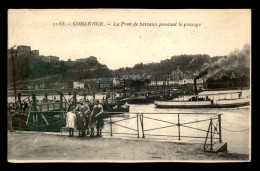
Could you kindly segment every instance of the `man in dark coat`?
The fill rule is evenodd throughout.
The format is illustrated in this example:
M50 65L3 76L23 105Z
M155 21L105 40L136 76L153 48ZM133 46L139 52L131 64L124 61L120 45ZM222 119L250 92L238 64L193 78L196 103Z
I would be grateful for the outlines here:
M77 118L77 128L79 132L79 137L85 137L86 125L86 120L83 116L83 113L81 112L79 112L79 116Z

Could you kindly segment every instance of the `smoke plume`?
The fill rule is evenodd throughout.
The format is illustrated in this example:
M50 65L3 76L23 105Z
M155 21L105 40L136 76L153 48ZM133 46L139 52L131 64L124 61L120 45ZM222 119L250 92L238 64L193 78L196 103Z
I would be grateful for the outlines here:
M231 70L245 68L249 68L250 66L250 45L246 44L244 46L242 50L236 50L228 54L229 55L225 58L222 58L210 65L205 69L197 75L195 79L198 79L202 77L207 78L208 78L212 76L218 72L222 70Z

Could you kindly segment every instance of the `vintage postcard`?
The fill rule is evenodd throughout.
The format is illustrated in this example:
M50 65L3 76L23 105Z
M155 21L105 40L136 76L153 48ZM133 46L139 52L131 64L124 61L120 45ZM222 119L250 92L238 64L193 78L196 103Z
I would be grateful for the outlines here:
M54 162L101 162L122 163L153 162L251 162L251 9L246 9L8 9L8 80L7 84L8 100L7 108L8 124L8 163Z

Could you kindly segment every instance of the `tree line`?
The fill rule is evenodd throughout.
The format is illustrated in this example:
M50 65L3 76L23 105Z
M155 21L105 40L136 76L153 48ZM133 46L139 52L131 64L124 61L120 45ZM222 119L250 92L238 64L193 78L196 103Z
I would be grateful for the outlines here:
M197 55L183 55L173 56L169 59L162 60L157 63L146 63L148 64L141 63L137 64L133 67L122 68L115 70L111 70L104 64L99 63L96 57L90 57L85 60L81 61L60 61L57 63L50 63L43 61L39 58L33 56L27 55L22 55L14 57L14 63L16 78L16 80L31 80L48 76L51 78L51 75L61 74L60 82L68 83L74 81L80 81L84 79L105 78L111 78L113 77L122 78L122 75L141 74L147 74L151 76L150 80L156 80L162 79L165 75L169 75L179 67L179 68L184 74L190 78L194 78L204 69L211 64L220 59L227 56L221 56L211 57L206 54L199 54ZM216 83L227 82L231 82L235 84L245 85L249 85L250 75L250 68L246 67L241 67L226 71L220 71L207 79L207 83L210 85L214 85ZM8 83L13 82L13 66L11 58L8 58ZM146 82L150 82L147 79Z

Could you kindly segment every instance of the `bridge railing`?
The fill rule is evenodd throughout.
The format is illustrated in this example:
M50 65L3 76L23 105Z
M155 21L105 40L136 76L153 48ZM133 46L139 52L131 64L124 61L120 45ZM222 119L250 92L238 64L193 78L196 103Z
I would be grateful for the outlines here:
M13 128L16 130L37 131L42 132L60 132L63 127L65 126L66 122L66 111L30 111L25 113L21 112L18 113L12 117L13 123Z
M138 138L153 137L163 137L176 138L179 140L187 138L196 139L200 139L204 144L204 150L209 146L211 151L214 144L222 142L221 119L222 114L218 113L148 113L132 112L123 114L119 112L103 112L104 119L104 124L109 126L101 133L107 134L111 136L118 134L126 135L130 135ZM62 130L66 123L66 111L31 111L27 117L27 121L25 120L21 120L21 115L15 119L19 124L15 127L21 130L21 124L31 128L35 128L36 131L53 131L58 132ZM174 128L172 127L178 128L174 131L171 131L170 134L166 135L159 131L159 134L157 130L161 130L167 128ZM149 124L155 121L162 124ZM135 120L131 122L133 124L126 124L130 120ZM191 131L182 131L183 128L190 130ZM198 136L194 131L198 131L200 135ZM128 115L128 117L120 117L125 115L124 114ZM118 129L120 127L125 129ZM168 119L170 115L171 119ZM114 127L118 127L115 130ZM164 115L168 115L167 117Z
M172 138L174 137L181 141L182 138L201 139L204 143L204 149L209 146L211 151L214 144L222 142L221 123L221 115L223 114L217 113L142 113L125 113L130 116L128 117L118 119L114 119L113 115L121 113L115 112L110 112L108 113L104 112L105 115L109 116L109 120L105 124L110 126L110 130L102 133L108 133L111 137L115 134L133 135L138 138L153 137L153 136L160 137L167 137ZM175 133L173 132L167 135L156 132L158 130L167 128L171 128L173 127L177 127L177 131ZM182 132L182 127L190 130L202 132L200 133L205 133L204 136L187 135L187 131ZM168 125L157 126L152 128L146 128L150 121L155 121L163 123ZM132 124L131 127L120 124L121 123L127 120L137 120L135 125ZM175 122L164 119L162 115L167 115L176 116L176 120ZM194 118L191 116L198 116L193 120L189 119L189 121L182 120L182 123L180 118L184 116L188 116L190 118ZM125 128L126 132L119 132L113 129L114 126ZM200 123L204 126L209 125L207 130L200 127L196 127L196 123ZM161 117L157 118L152 116L156 115ZM204 116L203 118L199 119L198 115L199 116Z

